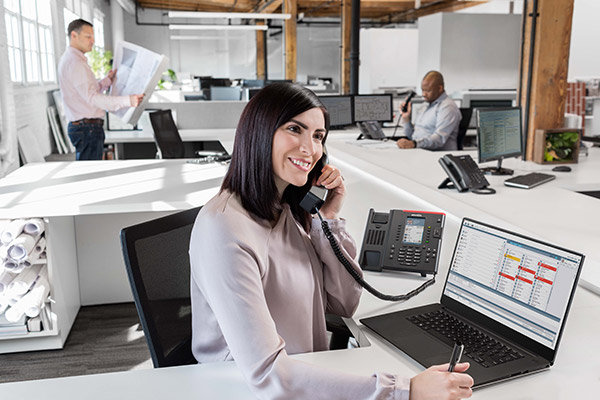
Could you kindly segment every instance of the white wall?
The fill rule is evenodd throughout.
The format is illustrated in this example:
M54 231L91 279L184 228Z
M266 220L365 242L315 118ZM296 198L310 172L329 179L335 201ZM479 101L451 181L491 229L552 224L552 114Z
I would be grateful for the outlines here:
M418 84L425 73L432 69L439 70L444 75L447 93L451 93L467 89L514 89L518 87L519 71L521 15L499 14L475 14L443 13L425 17L419 19L419 49ZM436 56L441 48L440 62L436 65ZM441 47L436 43L441 40ZM441 36L439 30L441 24Z
M297 31L297 46L298 50L297 59L297 81L306 82L307 75L333 78L334 82L339 84L340 80L341 36L341 29L338 27L315 27L298 26Z
M414 86L417 79L417 66L419 35L418 29L360 29L360 58L359 81L359 93L366 94L373 93L378 87L391 87Z
M252 31L170 31L167 26L148 26L136 25L134 16L124 14L126 40L167 56L170 60L170 67L176 71L187 72L193 75L210 75L216 77L245 78L256 78L256 33ZM298 46L298 59L297 79L304 81L307 75L315 75L335 78L334 81L339 82L339 53L340 37L339 28L297 26ZM284 75L282 45L282 34L277 34L277 30L269 30L267 36L268 78L273 79L283 79ZM148 9L140 10L139 22L168 23L169 19L159 11ZM171 35L190 36L202 36L197 40L170 40ZM182 23L193 23L198 21L188 20L176 20ZM202 21L203 24L212 23L222 23L222 21Z
M600 1L596 0L575 0L574 5L574 13L572 26L569 62L568 80L573 81L578 78L600 78L600 47L598 44L598 38L600 38Z

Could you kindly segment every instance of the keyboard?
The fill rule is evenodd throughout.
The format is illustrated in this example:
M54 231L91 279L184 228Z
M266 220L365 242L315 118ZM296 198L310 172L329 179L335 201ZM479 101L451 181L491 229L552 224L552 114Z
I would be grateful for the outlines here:
M458 341L464 344L464 354L468 356L482 366L486 368L491 367L522 358L524 356L517 351L487 335L479 330L449 314L441 310L412 316L407 318L411 322L451 346Z
M521 175L510 178L504 181L504 185L520 188L529 189L550 181L556 178L555 175L540 173L531 173L526 175Z

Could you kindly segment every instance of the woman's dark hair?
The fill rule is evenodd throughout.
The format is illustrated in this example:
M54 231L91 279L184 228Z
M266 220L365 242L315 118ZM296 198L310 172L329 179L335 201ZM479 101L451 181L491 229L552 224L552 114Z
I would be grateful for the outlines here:
M294 117L313 108L320 108L324 114L326 133L329 130L329 115L325 107L313 92L297 84L284 82L268 85L252 98L242 112L236 131L231 163L220 190L227 190L239 196L243 207L249 212L262 219L274 221L283 203L288 203L295 219L308 230L311 216L299 206L299 202L309 190L315 176L319 175L323 166L320 160L308 175L307 183L300 188L289 184L280 199L276 185L272 161L272 145L275 131Z

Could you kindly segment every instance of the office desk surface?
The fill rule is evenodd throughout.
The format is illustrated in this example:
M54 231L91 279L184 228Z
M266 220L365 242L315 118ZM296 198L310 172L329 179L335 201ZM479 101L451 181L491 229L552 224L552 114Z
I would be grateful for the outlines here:
M496 225L520 228L500 217L464 200L470 198L494 200L494 195L489 197L438 191L427 180L437 183L444 178L443 171L430 168L419 170L418 165L436 165L439 154L420 151L389 152L387 162L394 163L394 168L378 166L387 150L367 150L346 144L342 136L330 140L331 161L342 169L349 194L341 214L348 219L348 229L360 244L369 206L384 212L391 208L444 210L448 213L441 253L439 277L435 285L407 302L396 304L383 302L366 293L362 297L355 319L380 314L439 300L462 215L467 215ZM194 192L193 206L201 204L215 193L225 167L188 165L176 160L98 163L86 162L40 167L32 166L10 176L0 186L0 202L19 208L22 202L41 209L41 194L56 195L49 209L62 213L60 197L64 193L63 203L79 201L84 211L100 212L107 209L117 212L119 206L136 210L159 208L169 209L183 200L168 191L178 191L179 197L188 193L187 186L197 184L200 188ZM39 398L67 400L83 397L93 399L170 398L249 399L254 398L234 363L203 365L116 373L5 384L0 384L0 398ZM593 399L600 390L600 347L597 343L597 333L600 329L600 297L578 287L554 367L549 371L475 391L473 399ZM298 355L297 358L320 366L358 374L368 374L383 370L410 377L422 371L422 367L363 327L372 345L359 349ZM367 273L366 278L372 285L387 293L404 293L420 284L424 278L408 274L392 273ZM63 191L43 192L56 184L63 187ZM117 175L117 182L105 181L109 175ZM541 187L530 191L514 192L535 194ZM86 183L81 176L87 176L92 182ZM72 190L76 181L81 190ZM414 172L398 173L399 169ZM208 179L213 185L203 185ZM107 167L112 172L106 176ZM129 186L136 186L129 193ZM143 207L142 200L149 200Z
M38 216L49 217L71 215L89 215L182 210L202 205L216 193L228 166L217 164L202 165L186 163L185 159L175 160L86 161L72 162L56 162L27 164L0 180L0 218L29 217Z
M255 399L234 362L113 373L54 379L0 384L0 399L27 399L36 397L46 400L72 400L84 398L90 400L118 399L129 400L133 399L160 400L177 398L186 399ZM509 399L530 400L549 400L594 399L600 391L600 348L597 344L597 333L600 328L600 298L581 288L577 292L555 365L549 370L540 373L476 390L472 399L501 400ZM377 371L387 371L404 376L413 376L424 369L393 347L366 330L372 345L365 348L297 355L293 357L322 367L360 375L369 375ZM378 314L398 307L384 305L366 298L369 294L364 294L361 309L370 308ZM373 283L385 290L404 290L408 285L398 285L399 280L374 279L370 277ZM372 303L370 307L363 303Z
M432 152L420 149L404 150L397 149L394 144L369 146L365 144L358 145L353 135L337 135L330 138L328 148L333 163L337 163L342 168L358 168L372 179L381 179L407 195L419 197L433 210L442 210L459 218L468 217L485 221L577 251L584 253L586 257L582 275L582 284L600 294L600 252L597 247L600 234L600 200L576 192L583 191L600 190L600 148L589 148L589 156L581 156L578 164L571 164L572 172L564 173L551 171L554 165L542 165L510 158L503 162L503 166L514 170L516 176L533 172L541 172L557 175L555 180L529 190L507 187L503 183L507 176L486 176L491 185L498 193L491 195L479 195L472 193L460 193L453 189L436 189L446 176L437 159L448 152ZM477 160L477 152L461 152L472 155ZM406 208L399 204L396 208Z

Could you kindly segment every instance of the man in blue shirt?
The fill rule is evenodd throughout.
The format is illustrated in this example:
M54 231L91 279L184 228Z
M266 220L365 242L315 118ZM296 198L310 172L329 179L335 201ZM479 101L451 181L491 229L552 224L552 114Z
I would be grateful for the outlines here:
M402 121L404 125L404 132L407 138L398 139L397 144L400 149L420 148L432 150L456 150L458 129L461 118L460 112L454 101L445 94L443 76L439 71L429 71L423 79L421 88L423 96L429 104L416 118L416 125L411 124L411 117L412 107L410 103L406 112L402 112Z

